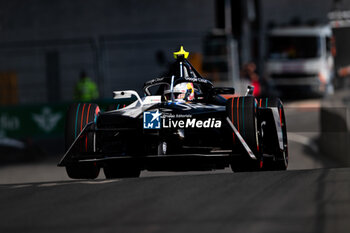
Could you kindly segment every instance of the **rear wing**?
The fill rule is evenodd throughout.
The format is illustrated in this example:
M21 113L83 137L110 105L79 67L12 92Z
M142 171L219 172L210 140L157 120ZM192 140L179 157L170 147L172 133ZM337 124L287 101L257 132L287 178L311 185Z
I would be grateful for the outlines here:
M124 91L114 91L114 99L129 99L135 97L138 99L127 107L132 107L138 104L139 103L142 107L143 105L159 103L161 102L161 96L159 95L151 96L147 96L142 100L137 92L133 90L128 90Z
M123 99L127 98L128 99L134 97L132 96L136 97L139 102L142 103L142 101L139 95L136 91L132 90L126 90L124 91L115 91L113 92L114 96L114 99Z
M137 100L127 107L137 105L139 103L142 107L143 103L143 102L139 95L136 91L132 90L126 90L122 91L113 91L114 97L114 99L130 99L136 96Z

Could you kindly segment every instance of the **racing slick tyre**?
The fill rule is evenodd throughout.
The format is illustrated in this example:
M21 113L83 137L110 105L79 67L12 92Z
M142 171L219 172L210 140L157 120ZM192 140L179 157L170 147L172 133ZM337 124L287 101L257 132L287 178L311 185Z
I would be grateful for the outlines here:
M272 152L273 157L271 158L265 158L264 161L263 169L266 170L286 170L288 166L288 161L289 157L288 153L288 149L287 132L285 116L283 105L280 99L278 98L261 98L263 99L259 99L259 107L277 108L279 115L279 123L281 127L282 131L283 145L284 149L282 151L279 147L278 142L268 150Z
M65 139L65 147L66 151L68 150L79 134L84 128L87 124L93 121L100 111L98 104L84 103L77 103L70 106L67 112L66 118ZM98 177L100 170L101 169L93 164L78 164L66 166L66 170L69 177L75 179L94 179ZM76 148L77 152L94 152L95 137L95 133L88 133L87 135L83 136L84 138L81 143L77 144Z
M257 114L257 102L255 98L250 96L245 96L243 97L235 97L228 100L226 107L227 115L231 121L243 138L249 147L257 158L257 160L254 160L249 157L245 151L236 135L232 132L233 146L233 153L239 151L241 155L232 157L231 168L234 172L238 172L255 171L260 170L261 166L260 145L260 135L258 127Z
M139 177L141 172L140 169L135 168L127 166L110 165L106 165L104 168L104 172L105 176L107 179L124 178L134 178Z

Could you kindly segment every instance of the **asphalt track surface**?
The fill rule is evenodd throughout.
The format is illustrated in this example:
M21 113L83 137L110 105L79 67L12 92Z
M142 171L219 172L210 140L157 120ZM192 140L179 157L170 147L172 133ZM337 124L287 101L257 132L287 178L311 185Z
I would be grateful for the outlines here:
M138 179L131 179L100 181L78 181L10 186L0 186L1 218L0 232L177 232L312 232L349 232L350 226L350 169L318 169L281 172L256 172L252 173L199 175L185 176L151 177Z
M314 145L314 138L317 133L317 127L309 122L314 121L316 112L308 111L309 117L297 118L302 115L297 111L292 110L287 115L287 122L291 127L289 146L291 155L289 171L234 173L227 169L217 172L193 173L172 173L142 172L141 178L106 180L101 176L95 181L67 179L63 169L55 167L53 162L46 163L0 167L0 232L206 232L313 232L317 233L328 232L350 232L350 168L329 168L335 165L319 155ZM302 131L294 127L301 126Z

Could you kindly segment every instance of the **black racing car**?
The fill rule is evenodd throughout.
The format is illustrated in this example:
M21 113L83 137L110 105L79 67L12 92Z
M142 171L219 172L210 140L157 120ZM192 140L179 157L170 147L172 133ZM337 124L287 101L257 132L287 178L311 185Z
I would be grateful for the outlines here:
M106 178L139 177L141 170L160 171L181 171L223 169L230 166L234 172L269 170L286 170L288 163L288 152L286 123L282 104L280 100L275 98L256 99L251 95L252 91L248 87L247 96L235 96L233 88L222 88L214 87L210 81L202 77L187 60L188 53L181 48L180 52L174 53L176 60L172 68L172 76L152 79L144 84L145 97L141 98L136 91L114 91L114 97L115 101L135 99L133 103L121 109L116 106L105 112L101 112L98 105L91 103L79 103L71 105L67 112L65 136L66 152L57 166L65 166L68 176L75 179L95 179L99 174L100 168L103 168Z

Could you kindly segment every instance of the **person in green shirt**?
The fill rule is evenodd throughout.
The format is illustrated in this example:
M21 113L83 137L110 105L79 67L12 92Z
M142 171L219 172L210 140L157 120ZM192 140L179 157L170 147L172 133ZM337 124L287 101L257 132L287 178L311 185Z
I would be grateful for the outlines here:
M99 94L97 86L94 81L90 80L92 79L88 77L85 71L82 71L80 74L80 78L75 87L74 92L74 99L77 101L84 101L84 102L96 99L99 97Z

